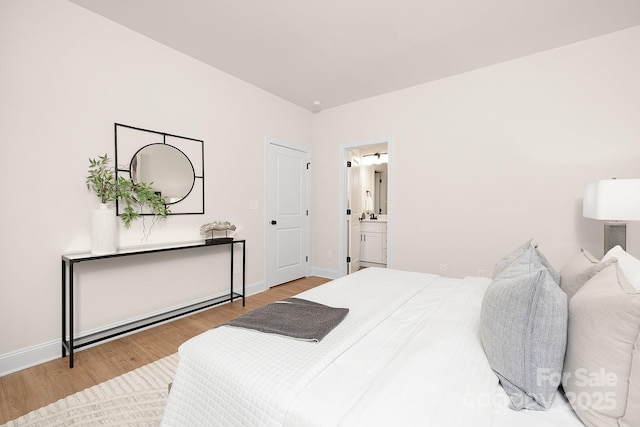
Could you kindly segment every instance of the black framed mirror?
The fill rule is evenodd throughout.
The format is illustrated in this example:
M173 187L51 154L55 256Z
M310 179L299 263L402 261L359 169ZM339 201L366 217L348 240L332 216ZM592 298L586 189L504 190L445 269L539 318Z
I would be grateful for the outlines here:
M161 196L165 197L167 204L175 204L187 197L192 190L195 182L195 173L193 165L189 158L177 148L168 144L154 143L143 147L134 155L130 163L129 171L131 178L134 183L144 182L149 183L153 182L153 187Z
M116 178L122 176L136 182L153 183L152 188L165 198L170 209L170 215L181 214L204 214L204 141L195 139L116 123L114 124L115 144ZM120 214L117 202L116 211Z

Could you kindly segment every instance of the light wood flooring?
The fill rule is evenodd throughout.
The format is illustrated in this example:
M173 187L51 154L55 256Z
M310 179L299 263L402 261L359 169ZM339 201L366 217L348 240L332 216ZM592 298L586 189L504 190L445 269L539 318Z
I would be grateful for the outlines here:
M283 299L317 286L330 280L317 277L308 277L284 284L247 298L245 308L240 300L219 306L112 341L74 353L74 369L68 369L68 357L58 359L8 375L0 377L0 425L69 395L120 375L169 355L175 353L180 345L188 339L240 315L263 305Z

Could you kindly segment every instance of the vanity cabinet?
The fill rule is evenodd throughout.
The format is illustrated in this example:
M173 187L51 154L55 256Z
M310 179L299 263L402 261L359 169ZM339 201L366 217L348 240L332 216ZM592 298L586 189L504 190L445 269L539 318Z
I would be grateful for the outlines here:
M362 265L367 266L385 266L387 259L387 226L386 222L364 221L360 223L360 260Z

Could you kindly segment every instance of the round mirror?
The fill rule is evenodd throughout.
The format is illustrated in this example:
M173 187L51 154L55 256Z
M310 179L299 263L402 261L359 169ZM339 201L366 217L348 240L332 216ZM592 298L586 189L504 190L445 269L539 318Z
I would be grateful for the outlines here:
M167 204L177 203L186 197L191 191L194 185L195 177L194 167L189 158L180 150L168 144L157 143L148 145L142 148L133 156L130 166L130 173L133 183L152 183L153 189L166 199Z

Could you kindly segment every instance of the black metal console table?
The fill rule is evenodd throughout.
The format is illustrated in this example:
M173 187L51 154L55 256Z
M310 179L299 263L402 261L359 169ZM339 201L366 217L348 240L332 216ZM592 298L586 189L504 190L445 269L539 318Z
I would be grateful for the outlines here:
M74 368L74 350L89 345L155 324L226 302L232 302L237 298L242 298L242 304L245 305L245 264L246 257L245 240L226 240L222 239L218 242L209 242L201 241L120 249L116 253L105 255L94 255L89 252L67 253L62 255L62 358L69 352L69 367ZM206 248L225 244L230 246L231 258L231 273L229 294L227 294L190 305L119 326L110 328L84 336L76 337L74 331L74 265L81 262L120 257L197 248ZM238 244L242 245L242 293L235 292L233 287L234 267L234 247Z

